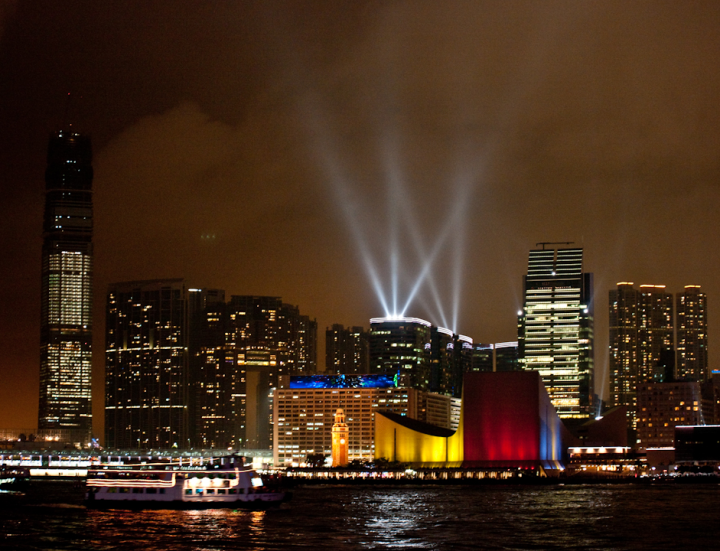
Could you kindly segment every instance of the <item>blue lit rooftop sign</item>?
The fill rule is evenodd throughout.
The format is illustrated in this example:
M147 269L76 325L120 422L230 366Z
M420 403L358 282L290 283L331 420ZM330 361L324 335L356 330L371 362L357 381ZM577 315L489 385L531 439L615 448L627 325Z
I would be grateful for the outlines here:
M294 376L290 376L290 389L326 389L361 388L397 388L399 377L397 373L393 376L381 374L365 374L361 375L347 374L340 374L338 375L328 375Z

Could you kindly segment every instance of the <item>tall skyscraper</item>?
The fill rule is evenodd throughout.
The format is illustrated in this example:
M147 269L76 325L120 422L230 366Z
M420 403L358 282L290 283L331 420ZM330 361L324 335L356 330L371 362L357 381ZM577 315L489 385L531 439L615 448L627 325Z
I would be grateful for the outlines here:
M113 448L184 448L188 446L189 430L188 321L187 292L183 279L127 282L110 285L107 296L106 349L106 389L105 422L106 446Z
M675 358L674 349L674 313L673 294L666 292L666 285L641 285L638 295L638 360L640 364L638 372L639 382L647 383L668 381L674 377Z
M426 390L430 388L430 375L431 323L418 318L404 318L400 319L382 318L372 318L370 324L369 348L370 352L370 372L383 374L393 377L398 374L403 385L412 388Z
M348 374L362 374L369 373L369 347L368 334L361 326L345 327L341 324L334 324L326 330L326 354L325 373Z
M60 131L50 137L48 148L42 258L40 392L38 425L40 429L77 429L92 434L91 386L92 306L93 263L92 237L93 229L92 187L93 173L90 137L75 133Z
M696 285L685 286L685 292L674 295L666 291L665 285L641 285L637 291L631 282L619 282L616 290L611 290L609 296L610 322L610 381L611 401L614 406L625 405L627 409L631 427L637 427L638 414L637 390L639 386L655 383L671 382L676 378L686 381L704 382L708 378L707 363L707 334L706 297ZM677 320L675 320L675 307L677 307ZM677 325L677 341L674 333Z
M709 379L707 347L708 343L707 330L707 295L700 290L700 285L687 285L682 293L676 293L677 329L677 373L679 378L698 381L702 384Z
M468 337L456 334L446 328L431 326L431 340L429 352L429 385L425 390L459 398L461 398L463 378L464 374L472 369L473 351L473 341Z
M195 446L204 448L223 447L262 449L270 447L272 439L272 396L283 375L302 375L315 373L316 359L317 321L299 313L299 307L284 303L280 297L264 296L232 296L227 304L217 291L212 300L203 299L208 290L190 289L191 303L202 304L193 316L190 331L191 377L195 395L195 433L192 438Z
M639 357L638 343L639 307L638 293L631 282L618 282L616 290L609 291L609 306L610 356L609 360L610 372L610 396L612 407L626 405L631 425L635 426L637 403L637 396L636 391L639 380L639 373L638 369Z
M430 322L417 318L372 318L369 338L370 360L370 372L393 376L398 376L402 384L407 387L457 397L461 397L463 374L472 369L473 355L473 341L468 337L452 333L449 329L433 326Z
M228 343L236 347L270 351L276 358L276 363L270 371L270 382L272 387L278 387L278 377L285 375L300 375L316 373L317 363L317 321L301 314L297 306L284 303L280 297L265 296L233 295L228 305L229 324Z
M594 366L593 301L593 274L583 272L583 248L545 248L546 242L542 249L529 251L528 274L524 278L524 306L518 317L518 353L524 370L538 370L554 406L561 418L585 418L592 414L593 370Z
M270 447L272 443L272 401L280 376L313 373L316 361L316 321L300 314L298 307L286 304L278 297L234 296L226 303L224 290L195 288L187 289L183 279L169 279L110 284L107 297L106 374L106 446L113 448L214 448L257 449Z
M296 342L297 352L297 361L294 370L296 374L313 374L317 372L317 332L318 328L316 319L312 319L306 315L300 315L298 311L297 322L297 338Z
M189 437L192 443L201 447L230 446L231 442L226 438L226 434L235 434L232 426L234 402L232 396L233 382L236 378L237 359L233 349L225 346L225 338L227 327L227 316L224 290L192 288L188 290L189 322L189 375L190 383L189 402L190 432Z

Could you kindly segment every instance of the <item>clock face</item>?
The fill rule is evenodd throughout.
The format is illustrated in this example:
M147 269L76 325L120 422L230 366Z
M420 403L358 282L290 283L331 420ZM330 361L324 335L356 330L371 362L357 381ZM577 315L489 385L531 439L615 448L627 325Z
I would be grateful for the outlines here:
M345 444L345 439L343 438L341 439L340 440L340 444Z

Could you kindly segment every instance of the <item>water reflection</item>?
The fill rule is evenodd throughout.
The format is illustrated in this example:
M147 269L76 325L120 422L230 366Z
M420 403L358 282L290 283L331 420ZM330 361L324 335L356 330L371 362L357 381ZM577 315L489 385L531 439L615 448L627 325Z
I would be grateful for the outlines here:
M252 511L250 514L250 522L249 527L250 529L251 541L260 542L264 540L266 535L265 530L265 523L264 523L266 511Z
M426 513L422 497L416 492L394 492L375 495L366 505L368 509L369 516L365 522L366 532L369 540L365 543L371 546L378 543L392 547L396 546L406 548L425 547L426 543L419 541L426 522Z
M191 549L199 551L227 548L244 548L265 549L268 537L265 525L265 511L240 511L224 509L211 510L180 511L164 510L132 511L106 511L88 510L86 519L88 531L94 542L126 540L137 542L137 547L146 551L152 549Z
M0 548L105 551L112 549L139 549L143 551L215 551L236 549L275 550L296 548L317 550L416 549L622 549L700 549L717 547L716 512L720 507L718 486L662 487L621 486L501 487L426 486L409 488L347 487L298 488L292 501L278 509L263 511L227 510L187 511L98 511L52 503L45 495L39 505L0 509Z

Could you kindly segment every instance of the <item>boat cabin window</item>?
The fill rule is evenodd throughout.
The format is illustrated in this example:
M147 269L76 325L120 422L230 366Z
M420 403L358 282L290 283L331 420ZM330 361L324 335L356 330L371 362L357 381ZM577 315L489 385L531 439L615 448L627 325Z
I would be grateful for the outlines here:
M143 493L143 488L133 488L132 491L132 493L136 494L140 494Z
M157 494L157 488L146 488L146 493L149 494Z
M236 488L233 488L229 489L229 494L237 494L237 490Z
M222 495L226 494L227 491L224 489L218 489L217 492L218 494L222 494Z
M186 489L185 491L185 495L192 495L193 491L192 489Z
M215 494L215 490L213 489L207 489L206 492L208 494Z
M130 493L130 488L124 487L119 487L118 490L119 493Z

